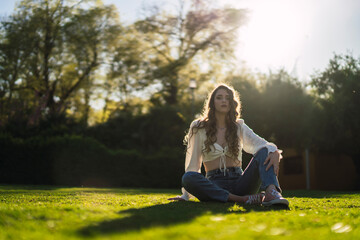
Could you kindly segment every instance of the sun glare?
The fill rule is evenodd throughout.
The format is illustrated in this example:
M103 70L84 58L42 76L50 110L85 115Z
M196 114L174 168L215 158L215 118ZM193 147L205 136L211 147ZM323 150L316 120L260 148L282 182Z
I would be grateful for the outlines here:
M308 36L307 29L311 14L304 4L302 6L300 1L274 0L272 1L255 1L249 3L249 7L242 6L240 1L237 7L242 8L248 8L250 13L249 16L248 24L240 30L238 49L235 51L238 58L245 61L249 66L263 71L265 70L282 67L289 71L293 70L296 59L301 58L301 52L304 42Z

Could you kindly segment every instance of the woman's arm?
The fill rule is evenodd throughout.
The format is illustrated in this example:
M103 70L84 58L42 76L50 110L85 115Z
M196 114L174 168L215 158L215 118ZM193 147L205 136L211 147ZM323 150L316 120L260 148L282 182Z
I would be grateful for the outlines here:
M190 133L190 138L188 139L186 155L185 160L185 172L193 171L196 172L201 172L202 156L202 146L203 144L201 134L199 129L195 129L195 130L191 135ZM188 200L193 197L190 193L189 193L183 188L181 189L182 193L182 196L173 198L168 199L170 200ZM190 126L190 130L188 131L192 131L193 127L198 125L198 121L193 121L191 125Z
M195 129L193 133L191 135L190 133L190 138L188 139L186 155L185 160L185 172L193 171L196 172L200 172L201 170L202 158L202 149L203 141L201 135L200 129ZM191 125L189 131L193 131L193 127L196 126L198 121L194 121Z
M279 150L275 144L268 142L263 138L262 138L253 132L253 130L246 125L243 120L240 120L241 132L241 137L244 151L248 152L246 153L254 154L262 148L265 147L268 149L268 153L269 153L264 163L264 165L268 164L266 170L266 171L272 166L274 166L274 172L277 176L278 175L279 169L279 163L281 158L282 160L282 150Z
M276 145L272 143L268 142L263 138L254 133L254 131L246 125L242 119L239 122L241 130L240 132L241 134L241 143L242 141L244 151L253 155L262 148L265 147L267 148L269 153L274 152L278 149Z

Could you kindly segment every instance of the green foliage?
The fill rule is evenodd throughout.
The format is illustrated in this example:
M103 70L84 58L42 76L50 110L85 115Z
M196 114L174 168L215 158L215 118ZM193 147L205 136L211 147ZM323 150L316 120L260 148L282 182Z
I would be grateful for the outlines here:
M81 105L85 105L82 118L87 122L90 100L94 85L93 73L105 61L109 48L118 37L121 29L113 6L99 6L91 7L81 2L74 4L70 1L50 0L33 1L27 0L22 0L16 12L0 23L1 32L0 45L0 65L4 66L0 71L0 97L1 105L0 120L5 123L17 118L26 119L29 125L36 125L42 120L50 116L57 116L66 113L70 108L79 109ZM21 114L16 116L15 108Z
M242 115L248 125L258 134L262 137L276 143L280 148L287 147L292 147L301 148L309 146L311 142L312 132L312 117L315 107L313 100L305 91L304 87L294 78L282 70L277 73L271 73L265 77L264 81L257 85L255 80L250 78L252 76L236 76L228 80L240 94L243 110Z
M153 108L149 114L142 117L140 126L139 127L140 142L141 146L148 150L160 148L163 146L181 147L184 134L187 125L183 117L175 108L169 107Z
M143 60L148 63L150 67L147 79L152 83L161 83L161 89L160 94L165 103L171 105L178 105L179 93L184 87L180 84L181 76L181 71L190 67L191 64L205 65L203 63L220 62L224 59L229 59L233 54L233 48L237 33L238 28L243 25L246 14L245 10L235 9L217 9L211 6L210 1L194 1L179 1L179 7L174 14L160 10L156 12L148 11L149 15L144 19L137 21L134 25L140 34L143 44L148 46L146 58Z
M360 59L356 59L350 55L335 55L330 61L327 69L313 76L311 84L314 88L314 94L317 99L320 109L316 115L316 130L314 135L314 139L318 148L329 152L346 154L352 157L358 173L357 188L360 189L360 134L360 110L359 106L360 100Z
M8 186L0 186L0 228L1 236L5 239L142 239L235 239L243 238L248 239L325 239L357 239L360 233L359 225L360 221L360 194L355 192L334 192L304 191L284 192L284 196L290 200L290 210L241 205L230 203L177 202L170 202L166 199L178 194L179 190L129 189L119 188L106 189L102 188L65 188L42 186Z
M159 149L166 147L182 148L182 140L185 134L184 131L188 126L183 117L175 107L155 107L150 110L149 113L135 116L128 112L119 112L119 115L108 120L106 123L91 127L85 132L86 135L94 138L101 142L111 149L137 149L140 151L151 152L155 152Z
M110 186L133 187L179 187L183 166L183 153L182 149L165 147L157 149L157 153L152 155L142 153L136 150L123 150L111 151L94 139L77 136L62 136L45 138L40 136L26 139L14 138L6 133L0 136L0 144L3 148L0 154L0 167L1 171L0 182L5 183L28 184L38 184L80 186Z
M16 122L18 121L11 121L7 123L4 127L0 128L0 131L4 133L8 133L16 138L21 138L25 139L37 136L37 137L41 137L46 138L51 137L68 135L77 134L81 134L86 126L76 121L72 118L63 116L65 115L59 115L61 116L51 117L41 120L38 125L29 126L26 121Z
M111 184L115 178L122 187L125 183L114 169L130 173L134 170L123 166L136 166L149 175L153 168L144 163L150 159L163 172L183 161L182 144L184 133L195 112L199 112L206 94L216 81L222 81L226 72L234 70L229 65L234 49L238 29L246 20L246 11L232 8L215 9L208 0L180 1L175 15L170 11L147 12L148 16L127 27L121 25L115 7L102 5L102 1L21 0L13 14L0 21L0 114L1 140L6 150L1 153L4 158L0 162L5 168L1 170L8 182L56 183L52 176L55 164L61 171L59 178L66 184L79 184L84 180L80 176L97 179L107 171ZM313 95L309 95L298 81L282 70L255 78L254 74L227 77L229 82L240 92L243 105L243 118L256 133L282 147L310 148L325 151L348 154L353 158L360 174L360 107L360 60L348 55L335 55L325 70L314 75L311 83ZM104 108L96 113L90 105L97 100L104 101ZM190 79L196 79L199 87L192 93L188 84ZM138 178L150 185L160 184L159 179L147 180ZM166 154L173 162L171 167L166 164ZM89 121L102 124L87 128ZM85 136L72 140L71 135ZM176 179L171 178L171 187ZM179 172L167 177L178 176ZM139 96L145 92L147 97ZM68 175L60 175L68 171Z
M336 55L331 59L327 69L313 76L311 84L315 88L314 93L321 108L321 112L319 112L318 116L320 120L318 125L319 135L329 137L318 138L322 148L331 149L350 154L359 154L360 136L360 110L359 106L360 100L360 59L356 59L350 55Z
M180 1L181 9L178 16L169 13L153 14L127 27L121 26L115 7L103 5L101 1L90 0L86 1L38 0L40 1L21 0L14 13L0 22L0 126L12 122L25 122L29 125L37 125L45 119L62 115L70 116L85 124L92 122L95 114L90 104L96 100L105 101L101 117L96 117L103 122L116 111L120 110L130 102L138 91L145 91L159 107L165 103L176 105L188 87L189 72L195 70L201 78L199 68L206 62L209 66L206 82L213 76L224 72L220 67L214 67L232 56L237 28L243 24L246 12L238 9L213 9L208 1L192 1L190 6L187 1ZM161 91L154 92L154 86Z
M265 85L264 91L262 95L262 118L265 119L264 124L265 131L264 135L273 138L277 143L287 147L294 147L303 148L307 147L311 144L312 132L313 129L312 124L313 119L312 115L314 111L314 103L312 98L306 93L304 88L297 79L293 78L283 71L278 72L280 73L270 75Z

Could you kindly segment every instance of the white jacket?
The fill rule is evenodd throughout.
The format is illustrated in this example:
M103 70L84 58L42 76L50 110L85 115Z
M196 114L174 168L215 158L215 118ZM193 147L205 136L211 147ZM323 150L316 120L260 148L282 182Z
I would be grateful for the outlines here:
M211 161L220 158L220 169L226 169L226 155L229 155L228 149L227 147L223 148L219 145L215 143L214 145L210 147L210 152L203 151L205 148L206 132L204 128L202 128L197 130L188 140L188 144L185 161L185 172L191 171L200 173L201 169L201 164L204 162ZM274 152L278 149L276 145L268 142L264 139L255 134L252 129L245 124L243 119L237 119L238 126L238 130L237 134L240 138L239 145L239 155L237 156L237 160L240 161L240 168L242 165L242 149L246 152L254 155L257 151L264 147L267 148L269 153ZM182 199L188 200L193 196L187 192L183 187L182 189ZM191 123L189 131L192 131L192 128L197 125L200 120L196 120Z

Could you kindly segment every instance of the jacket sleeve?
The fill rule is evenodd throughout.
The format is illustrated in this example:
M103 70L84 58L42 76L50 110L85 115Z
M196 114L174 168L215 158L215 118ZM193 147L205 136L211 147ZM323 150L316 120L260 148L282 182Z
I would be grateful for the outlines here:
M194 172L201 172L202 156L202 147L203 143L200 131L199 130L195 131L190 137L188 140L188 142L185 160L185 172L193 171ZM182 191L183 195L181 197L186 200L188 200L193 196L189 193L183 188L182 187ZM190 134L194 126L198 124L198 121L193 121L190 127L189 133L190 131Z
M254 154L262 148L265 147L267 148L269 153L278 150L277 146L275 144L268 142L263 138L254 133L255 132L244 123L244 120L240 119L238 122L240 125L241 130L240 133L241 143L243 144L243 148L245 152L252 154Z

